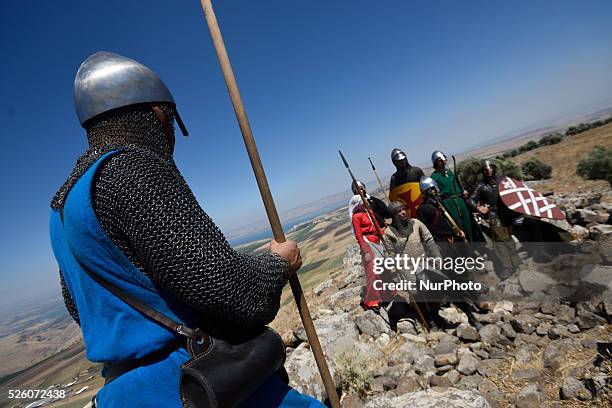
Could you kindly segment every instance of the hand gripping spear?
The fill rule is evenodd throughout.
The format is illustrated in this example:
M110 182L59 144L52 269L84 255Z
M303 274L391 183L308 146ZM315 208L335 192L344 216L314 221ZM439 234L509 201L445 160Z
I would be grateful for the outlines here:
M392 253L376 220L376 218L367 200L363 191L359 186L355 177L346 159L339 149L339 153L344 164L351 177L353 184L357 186L357 190L366 211L375 228L380 240L384 247L387 254ZM409 296L409 301L417 313L422 325L429 332L429 326L420 308L411 293L408 292Z
M286 240L267 180L239 91L213 8L211 0L200 0L226 83L234 110L236 115L262 198L275 240L280 243ZM335 385L331 376L299 281L297 274L291 274L290 284L307 337L332 407L341 408Z
M375 167L370 157L368 157L368 159L371 165L373 171L381 188L383 194L387 200L388 201L389 199L384 187L383 182L382 184L381 180L378 175Z

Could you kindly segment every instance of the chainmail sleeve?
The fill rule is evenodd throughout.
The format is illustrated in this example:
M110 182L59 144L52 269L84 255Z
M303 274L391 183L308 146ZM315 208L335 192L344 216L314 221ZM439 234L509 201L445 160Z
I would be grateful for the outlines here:
M218 228L202 209L173 162L147 150L131 149L111 157L97 173L93 196L95 211L105 231L131 261L153 281L156 286L179 301L200 311L206 316L227 321L244 326L254 326L268 323L273 320L279 308L281 291L288 278L288 264L283 258L275 254L252 256L235 251Z
M70 293L61 270L59 270L60 280L62 295L67 310L70 315L76 323L80 326L80 321L78 311L75 303Z

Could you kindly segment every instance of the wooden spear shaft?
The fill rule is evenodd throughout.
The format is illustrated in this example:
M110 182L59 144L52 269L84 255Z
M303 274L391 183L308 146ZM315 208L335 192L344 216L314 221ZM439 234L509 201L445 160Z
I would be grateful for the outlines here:
M368 159L371 165L373 171L376 177L381 188L383 194L388 202L390 202L389 196L387 194L383 184L377 173L376 169L370 157L368 157Z
M224 77L250 160L275 240L280 243L286 240L258 151L232 68L212 4L211 0L200 0ZM302 290L297 274L291 274L290 284L307 337L332 407L340 408L340 402L333 379L331 375Z

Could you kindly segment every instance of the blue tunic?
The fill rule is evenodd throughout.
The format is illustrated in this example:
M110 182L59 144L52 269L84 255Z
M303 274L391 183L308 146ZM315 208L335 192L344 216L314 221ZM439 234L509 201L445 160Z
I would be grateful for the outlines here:
M77 307L88 359L95 362L116 362L141 358L171 345L176 339L175 335L165 328L150 320L99 285L82 270L75 257L94 273L176 321L189 325L196 320L191 311L159 293L150 279L137 268L130 261L108 236L97 219L92 201L92 185L97 170L104 161L118 151L114 151L106 154L93 164L74 185L65 201L62 220L59 211L52 210L50 218L50 232L53 251L64 276L68 290ZM189 357L185 349L181 348L170 354L163 360L131 370L104 387L98 392L96 399L99 407L168 408L180 408L179 381L180 367ZM247 407L323 407L321 403L297 392L286 385L276 376L271 376L243 405Z

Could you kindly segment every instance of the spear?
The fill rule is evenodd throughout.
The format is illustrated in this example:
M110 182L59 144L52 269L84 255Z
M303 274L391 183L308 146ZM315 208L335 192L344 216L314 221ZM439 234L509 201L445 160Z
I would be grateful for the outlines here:
M210 32L238 122L255 176L275 240L280 243L285 242L286 240L259 154L231 65L214 11L211 0L200 0ZM296 273L293 273L289 280L292 291L305 331L331 405L334 408L340 408L340 401L316 332L300 282Z
M376 230L377 234L387 253L391 253L391 251L378 224L365 195L362 189L360 188L356 178L353 173L346 159L339 149L339 153L344 164L352 179L354 185L357 186L357 190L366 211ZM409 291L409 301L417 313L422 324L428 332L429 330L429 326L423 314L411 293Z
M387 200L389 200L388 196L387 195L383 184L377 173L376 169L370 157L368 157L368 159L371 165L373 171L384 195Z

